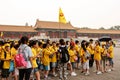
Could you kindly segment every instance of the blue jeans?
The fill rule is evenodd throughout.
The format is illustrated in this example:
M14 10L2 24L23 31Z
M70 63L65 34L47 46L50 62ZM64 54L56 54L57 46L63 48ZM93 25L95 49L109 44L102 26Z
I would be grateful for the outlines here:
M24 78L24 74L25 76L25 80L29 80L30 79L30 75L32 71L32 68L27 68L29 69L19 69L19 80L23 80Z
M114 63L112 58L108 58L110 66L112 66Z

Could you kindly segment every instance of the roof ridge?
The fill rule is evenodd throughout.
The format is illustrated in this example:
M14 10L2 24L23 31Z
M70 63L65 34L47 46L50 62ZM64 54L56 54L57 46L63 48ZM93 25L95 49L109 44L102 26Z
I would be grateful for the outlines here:
M22 27L30 27L32 26L20 25L6 25L0 24L0 26L8 26L17 27L15 26Z
M37 22L42 22L53 23L58 23L60 22L54 21L47 21L37 20ZM70 22L67 22L66 24L70 24ZM61 23L61 24L65 24L65 23Z

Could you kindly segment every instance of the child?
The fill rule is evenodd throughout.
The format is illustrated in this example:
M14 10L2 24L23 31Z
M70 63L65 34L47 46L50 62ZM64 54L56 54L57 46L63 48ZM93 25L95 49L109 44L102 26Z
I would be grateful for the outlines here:
M101 69L100 60L101 62L101 51L99 50L101 50L99 41L97 41L96 40L95 45L94 58L94 59L96 63L96 68L97 74L102 74Z
M32 41L31 44L32 53L33 55L32 60L33 70L36 77L36 80L40 80L40 75L37 62L36 63L36 59L40 56L39 55L36 50L37 50L38 46L38 42L36 41Z
M44 67L44 74L45 80L48 79L48 75L50 70L50 57L48 56L52 55L52 53L49 49L49 46L51 45L47 44L43 44L43 52L42 50L43 54L42 60Z
M9 71L11 58L10 48L10 44L7 43L3 46L6 48L2 51L1 55L1 59L3 62L2 70L1 77L2 75L2 80L6 80L4 79L8 80L10 72Z
M55 78L57 75L55 72L55 69L57 65L57 54L58 48L56 46L56 42L52 42L52 46L53 58L52 56L51 61L52 73Z
M114 66L113 59L114 55L113 50L113 42L111 41L109 42L110 46L108 49L108 51L109 57L108 55L109 65L110 69L108 71L114 70Z
M107 51L105 47L105 45L106 44L102 43L101 52L101 59L102 57L101 62L102 68L102 72L105 72L106 70L107 57L106 55Z
M76 76L77 74L75 72L75 66L76 68L75 64L76 66L77 57L75 53L74 46L70 46L69 53L70 57L70 61L72 65L72 69L73 69L71 72L71 76Z

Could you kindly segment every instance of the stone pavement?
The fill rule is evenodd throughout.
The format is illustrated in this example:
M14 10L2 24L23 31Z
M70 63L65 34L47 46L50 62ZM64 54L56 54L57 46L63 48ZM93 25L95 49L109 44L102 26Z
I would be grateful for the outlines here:
M115 70L110 72L101 74L102 75L98 75L92 71L96 70L95 69L95 63L93 68L90 68L90 75L88 76L84 76L86 75L82 74L80 70L76 70L77 76L75 77L70 77L72 76L68 75L68 80L120 80L120 48L115 48L114 51L114 60L113 58L114 62L114 66ZM52 78L48 80L60 80L58 79L60 78L56 77L57 78L51 77ZM11 77L10 80L12 80ZM41 80L43 80L42 78Z

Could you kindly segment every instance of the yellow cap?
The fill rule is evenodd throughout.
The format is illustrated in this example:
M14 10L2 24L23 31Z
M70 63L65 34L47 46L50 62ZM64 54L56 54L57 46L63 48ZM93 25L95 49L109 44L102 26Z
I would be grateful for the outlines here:
M103 42L100 44L104 45L107 43Z
M10 44L6 43L4 46L6 47L10 47Z

